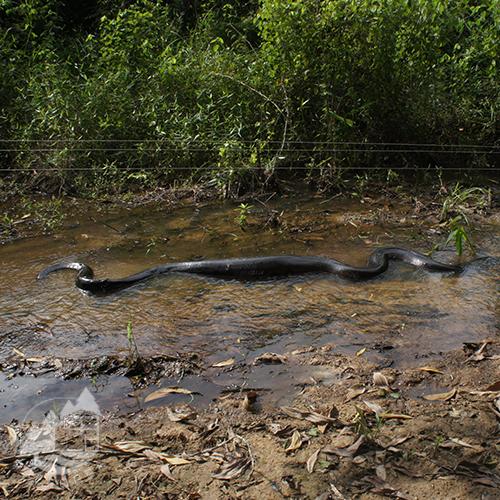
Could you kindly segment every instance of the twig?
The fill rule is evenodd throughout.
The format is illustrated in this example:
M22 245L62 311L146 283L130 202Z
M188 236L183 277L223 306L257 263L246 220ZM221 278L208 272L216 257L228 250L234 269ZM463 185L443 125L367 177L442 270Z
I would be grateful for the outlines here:
M225 74L216 72L211 72L210 74L228 79L233 81L245 87L254 92L272 104L278 111L281 115L285 117L285 113L274 101L264 94L258 90L244 82L237 79L230 75Z

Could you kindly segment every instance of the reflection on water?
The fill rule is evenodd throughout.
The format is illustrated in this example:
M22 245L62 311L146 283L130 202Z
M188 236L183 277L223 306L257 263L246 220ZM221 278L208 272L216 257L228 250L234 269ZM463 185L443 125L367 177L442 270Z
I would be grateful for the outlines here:
M283 231L255 227L243 232L234 222L234 206L205 207L198 210L187 207L170 214L144 209L101 216L102 223L81 221L78 226L62 231L57 235L19 241L0 247L0 360L5 360L15 347L32 356L88 357L105 354L123 353L127 350L126 325L131 320L140 352L146 355L186 350L199 352L208 360L234 356L241 360L261 349L284 350L305 344L333 342L345 350L385 346L384 353L396 364L415 363L415 359L455 348L465 341L481 340L496 333L498 259L488 259L474 263L460 275L433 274L401 264L394 264L387 273L370 281L354 283L323 275L296 277L256 282L245 282L179 275L163 276L108 297L87 296L74 287L74 272L59 272L39 283L34 278L43 267L60 260L76 260L86 262L94 268L97 277L120 277L169 261L278 254L325 255L354 264L363 264L373 247L388 245L427 250L430 244L423 243L422 233L396 223L376 225L351 224L339 215L367 210L352 203L321 205L315 200L282 201L276 208L292 215L295 226ZM476 237L484 254L495 254L499 236L498 227L490 227ZM450 251L437 256L445 262L455 258Z

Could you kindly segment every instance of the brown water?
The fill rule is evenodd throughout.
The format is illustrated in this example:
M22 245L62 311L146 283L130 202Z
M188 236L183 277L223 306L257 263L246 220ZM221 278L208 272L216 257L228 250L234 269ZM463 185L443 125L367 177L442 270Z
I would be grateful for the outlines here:
M89 297L74 287L74 271L59 272L40 282L34 278L43 267L61 260L77 260L92 265L97 277L121 277L161 263L184 260L281 254L324 255L361 266L372 249L378 246L404 246L427 252L436 240L423 220L409 220L402 207L380 208L381 222L371 223L374 210L357 202L314 199L282 199L271 207L282 213L287 228L264 228L264 215L258 204L249 219L253 224L244 232L235 224L235 204L187 206L170 213L160 208L110 209L105 213L95 213L91 206L55 235L20 240L0 247L0 362L10 357L14 347L30 356L83 357L127 353L126 326L131 321L139 350L142 355L188 351L199 353L207 366L230 357L250 363L257 354L268 351L289 351L301 346L334 343L341 352L353 352L367 346L368 354L396 365L410 365L466 343L498 334L498 259L477 261L458 277L429 272L396 263L383 275L367 282L351 283L332 276L318 275L252 282L229 281L192 276L164 276L107 297ZM218 370L182 382L204 394L200 402L207 402L227 385L244 383L272 390L275 403L287 398L315 370L292 365L283 367L256 367L220 375ZM7 380L0 375L0 394L3 410L0 420L21 416L39 396L70 395L88 385L88 381L65 382L52 378ZM118 377L102 379L93 386L102 407L133 407L141 404L125 396L131 389L127 379ZM498 255L499 225L489 225L475 235L481 254ZM450 250L434 256L450 263L455 257ZM161 401L170 403L177 396Z

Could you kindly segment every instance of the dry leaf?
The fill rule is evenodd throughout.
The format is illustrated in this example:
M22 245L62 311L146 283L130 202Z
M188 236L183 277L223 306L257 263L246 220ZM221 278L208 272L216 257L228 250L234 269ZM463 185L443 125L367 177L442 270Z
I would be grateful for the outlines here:
M149 449L145 449L147 450L143 450L141 454L145 457L151 460L156 461L167 462L168 464L177 466L182 465L186 465L192 463L191 460L176 456L171 456L161 452L156 451Z
M166 409L167 415L170 421L175 422L181 422L193 419L197 417L196 411L188 405L183 405L172 408L167 407Z
M358 436L350 432L345 430L348 428L343 428L342 432L341 432L332 438L331 441L330 447L335 448L346 448L351 445L356 441Z
M51 482L47 484L43 484L37 487L35 491L43 492L47 492L51 491L56 492L61 492L64 490L63 489L52 482Z
M150 449L146 449L142 451L142 455L149 459L153 461L163 461L162 458L162 454L159 452Z
M374 372L373 375L373 384L380 387L389 388L389 382L385 375L384 375L380 372Z
M190 464L192 461L181 457L175 456L171 456L161 452L155 451L150 449L142 450L142 455L147 458L151 460L156 461L166 462L171 465L177 466Z
M188 395L199 394L195 392L180 387L168 387L162 388L153 392L149 394L145 397L144 402L149 402L154 400L159 399L171 394L184 394Z
M284 427L277 423L272 423L268 425L268 430L274 435L280 437L285 437L285 436L290 434L292 429L289 425L285 425Z
M306 468L309 473L312 473L314 469L319 454L322 448L318 448L308 459L306 464Z
M470 390L466 392L470 393L469 394L481 396L496 396L498 391L480 391Z
M444 442L439 446L446 448L450 448L456 445L475 450L475 451L480 452L484 451L484 448L478 445L470 444L464 441L457 438L450 438L449 440Z
M481 347L468 358L467 358L466 362L473 361L480 361L486 359L487 357L484 352L486 347L486 346L491 342L487 341L481 345Z
M26 357L24 353L18 349L17 348L13 348L12 350L14 354L15 353L18 356L22 358L25 358Z
M498 488L498 483L497 483L490 478L486 476L476 478L472 479L472 482L482 485L494 488Z
M173 456L167 456L162 454L162 460L166 461L168 464L177 466L182 465L186 465L192 463L190 460L184 458Z
M366 392L366 388L364 387L360 388L351 388L347 393L346 398L346 402L356 398L357 397L365 393Z
M385 419L395 419L408 420L414 418L411 416L403 414L391 413L379 413L378 416Z
M494 411L500 419L500 398L496 398L493 404Z
M160 468L160 472L168 479L174 482L176 481L175 477L172 474L170 470L170 468L168 464L163 464Z
M360 356L361 356L366 352L367 348L363 348L359 350L354 354L359 357Z
M109 445L104 445L108 448L116 450L124 453L137 454L149 448L151 448L142 441L120 441Z
M317 425L317 428L320 434L324 434L326 432L328 425L329 424L320 424L322 425Z
M412 500L408 496L390 486L386 481L377 476L366 478L367 481L373 484L373 488L369 491L384 496L406 500Z
M379 495L404 500L410 500L412 499L403 493L387 485L384 485L384 486L372 488L370 491Z
M213 367L226 367L231 366L234 364L235 360L234 358L232 358L210 365Z
M53 482L57 484L59 478L61 473L61 467L57 465L57 457L53 462L50 468L45 472L43 476L44 478L48 483Z
M323 448L323 453L333 454L342 457L352 458L356 454L358 450L364 442L366 437L360 436L353 444L348 447L344 448L336 448L331 446Z
M429 366L422 366L424 367L419 367L418 370L421 371L438 374L443 374L445 373L436 368Z
M486 388L485 391L489 391L496 392L500 391L500 380L498 381L497 381Z
M212 475L213 478L221 480L229 480L234 479L242 475L251 463L249 459L245 457L238 457L228 462L227 462L221 466L218 472Z
M253 365L264 364L282 364L287 362L287 358L286 356L271 352L267 352L255 358Z
M8 435L9 444L12 446L13 445L14 445L18 438L17 434L15 430L15 429L8 425L4 425L4 427Z
M407 435L397 438L396 438L386 442L380 438L377 440L377 444L383 448L386 449L392 449L390 448L396 449L395 447L411 438L411 436Z
M326 416L316 412L312 411L306 411L291 407L281 407L282 411L289 416L294 418L306 420L316 424L324 424L337 422L334 418Z
M346 500L346 499L338 489L336 486L330 483L330 487L332 491L333 497L339 500Z
M456 388L454 388L448 392L432 394L425 395L424 394L423 399L430 401L445 401L449 400L455 396L457 392Z
M363 403L374 413L378 416L385 411L384 410L380 405L379 405L375 403L363 400Z
M294 451L298 449L302 446L303 443L302 438L300 432L296 430L293 434L290 443L286 449L284 450L287 452Z

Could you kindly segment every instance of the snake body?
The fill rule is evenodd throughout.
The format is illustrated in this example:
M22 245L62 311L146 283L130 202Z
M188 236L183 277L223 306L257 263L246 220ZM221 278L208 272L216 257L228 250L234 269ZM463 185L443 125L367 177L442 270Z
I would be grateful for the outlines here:
M386 247L374 250L369 256L366 267L355 267L326 257L314 256L275 256L227 259L181 262L160 265L126 277L117 279L95 279L93 269L85 264L76 262L62 263L57 263L46 268L38 274L38 279L42 279L52 272L67 269L77 270L76 284L78 288L94 294L106 294L114 292L163 274L176 273L187 273L224 278L240 279L244 280L312 273L330 273L349 280L362 280L374 277L384 272L387 268L390 260L399 260L430 271L447 272L459 272L463 269L459 266L446 264L437 261L418 252L401 248L390 248Z

